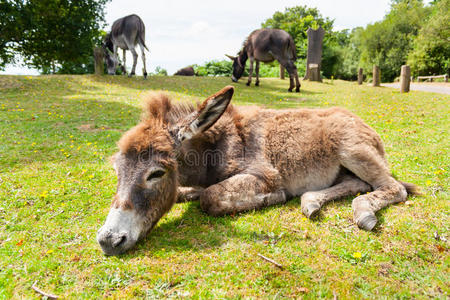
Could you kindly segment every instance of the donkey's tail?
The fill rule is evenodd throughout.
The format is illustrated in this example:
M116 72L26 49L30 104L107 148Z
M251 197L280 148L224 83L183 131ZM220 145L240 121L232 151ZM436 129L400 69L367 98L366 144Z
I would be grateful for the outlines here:
M288 46L288 51L290 51L292 56L293 56L293 60L296 61L297 59L297 55L295 43L292 37L290 36L289 35L288 43L287 48Z
M409 196L410 195L415 195L419 196L423 194L421 192L419 188L419 187L414 184L405 182L398 180L396 180L404 186Z
M140 29L138 35L140 42L144 47L148 52L149 50L146 45L145 42L145 27L142 21L141 20Z

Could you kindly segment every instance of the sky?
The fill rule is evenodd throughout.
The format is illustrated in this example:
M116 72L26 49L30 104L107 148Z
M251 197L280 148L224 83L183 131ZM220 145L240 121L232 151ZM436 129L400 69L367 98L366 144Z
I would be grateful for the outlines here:
M334 30L348 29L369 24L381 20L389 10L391 0L269 0L229 0L225 1L203 0L167 0L163 1L141 0L113 0L106 5L105 15L107 24L105 28L108 32L112 24L118 18L131 14L136 14L140 16L146 27L146 43L150 51L146 53L147 72L153 72L158 65L172 74L182 67L194 64L201 64L212 59L223 60L226 54L234 55L239 51L246 36L255 29L260 28L262 22L271 17L274 12L298 5L305 5L309 7L317 7L323 16L334 20ZM38 74L37 70L31 70L25 67L14 67L10 66L0 74ZM136 70L137 75L142 75L142 63L138 46L137 49L139 55ZM127 68L129 72L132 65L131 54L127 51Z

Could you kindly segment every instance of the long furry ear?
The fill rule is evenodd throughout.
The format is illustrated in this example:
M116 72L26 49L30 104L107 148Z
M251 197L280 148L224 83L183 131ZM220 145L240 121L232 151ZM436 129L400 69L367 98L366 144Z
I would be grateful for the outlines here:
M222 115L226 110L230 102L234 92L234 86L227 86L221 90L213 95L207 98L199 107L194 120L193 120L186 126L179 131L178 135L178 139L181 141L192 138L194 136L209 129Z
M145 120L152 119L156 119L161 121L167 124L167 116L168 112L172 109L171 99L165 94L161 92L150 92L146 97L144 101L144 106L142 119Z

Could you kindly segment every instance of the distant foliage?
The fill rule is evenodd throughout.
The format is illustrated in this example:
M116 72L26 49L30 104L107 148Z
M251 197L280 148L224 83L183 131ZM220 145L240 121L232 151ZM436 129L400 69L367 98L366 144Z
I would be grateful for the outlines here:
M100 43L104 21L104 6L110 0L43 0L39 1L11 0L2 0L0 4L0 68L4 68L7 63L14 63L18 55L22 58L27 66L37 68L43 73L88 73L93 72L94 67L92 56L93 47Z
M151 74L153 75L162 76L167 76L168 74L167 70L159 66L158 65L155 69L155 72Z
M412 74L415 76L420 75L449 74L450 62L450 0L442 0L437 2L430 16L423 26L420 30L418 35L413 44L413 49L408 56L408 63L411 67Z
M367 26L359 35L360 40L359 43L361 51L360 64L367 70L371 70L374 65L378 65L381 70L381 77L382 81L391 81L399 75L401 66L406 63L409 52L413 49L414 44L413 42L425 20L429 14L429 8L424 6L421 0L403 0L399 1L393 1L390 11L383 20Z
M230 76L232 72L232 62L229 60L223 60L219 61L217 60L214 60L206 62L202 65L193 65L193 67L198 77L199 76Z
M197 76L231 76L232 70L232 62L229 60L224 60L220 61L215 60L206 62L202 65L193 65L195 71ZM260 77L279 77L279 65L276 61L271 63L260 63ZM301 75L305 72L305 60L297 60L297 67ZM247 63L247 67L244 72L243 76L248 76L248 61ZM256 76L255 70L253 76Z

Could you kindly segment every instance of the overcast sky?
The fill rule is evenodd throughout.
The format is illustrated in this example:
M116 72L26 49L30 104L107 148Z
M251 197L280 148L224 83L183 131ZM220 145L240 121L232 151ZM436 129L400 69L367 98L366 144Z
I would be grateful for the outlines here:
M233 55L239 51L245 37L253 30L260 27L261 23L273 15L274 11L283 11L287 7L299 5L306 5L310 7L317 7L324 17L328 17L335 20L334 25L335 30L364 26L382 19L390 7L390 0L269 0L229 0L225 1L201 0L167 0L163 1L139 0L112 0L106 7L107 32L116 19L133 13L139 15L144 21L146 28L146 43L151 52L146 54L148 71L154 71L156 65L165 68L171 74L180 68L193 64L201 64L206 61L214 59L223 60L225 53ZM20 67L8 67L6 71L0 73L15 74L37 74L36 71ZM142 64L139 56L136 70L138 75L142 75ZM127 69L131 70L132 60L131 55L127 54Z

